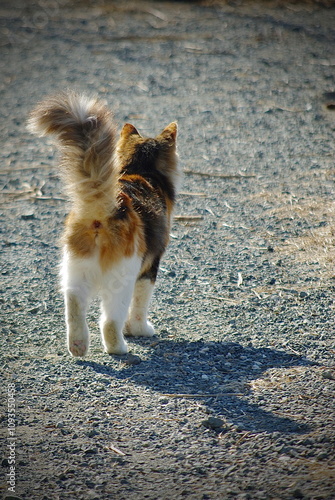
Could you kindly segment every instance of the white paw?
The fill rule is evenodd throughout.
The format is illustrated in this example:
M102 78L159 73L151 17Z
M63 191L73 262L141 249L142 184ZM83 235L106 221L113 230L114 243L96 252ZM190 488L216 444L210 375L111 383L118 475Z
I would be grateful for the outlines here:
M128 353L128 346L126 342L122 339L123 340L119 340L116 344L108 344L104 341L105 352L109 354L116 354L120 355Z
M88 348L88 341L84 339L70 339L68 343L68 349L71 355L77 357L85 356L87 354Z
M143 322L141 321L128 320L125 326L125 334L129 336L135 336L152 337L155 333L155 331L153 325L148 321Z
M122 333L122 329L118 326L116 322L112 320L106 321L101 321L101 330L103 343L106 353L111 354L126 354L128 351L128 347Z

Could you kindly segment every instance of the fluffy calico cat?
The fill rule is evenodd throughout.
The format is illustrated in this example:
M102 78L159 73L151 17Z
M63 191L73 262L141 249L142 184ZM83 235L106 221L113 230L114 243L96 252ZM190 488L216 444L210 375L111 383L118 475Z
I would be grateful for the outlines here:
M74 356L85 356L89 346L89 333L85 315L92 296L100 294L102 312L100 326L104 348L107 353L124 354L128 349L122 332L134 336L153 336L154 328L147 318L148 307L155 282L160 260L168 244L172 211L180 178L177 162L176 142L177 124L172 122L156 138L143 138L132 124L125 124L117 141L111 112L98 100L73 93L63 93L42 101L30 115L28 129L41 136L50 134L56 136L60 144L62 156L60 172L72 203L71 211L67 219L63 239L63 258L61 272L65 303L68 350Z

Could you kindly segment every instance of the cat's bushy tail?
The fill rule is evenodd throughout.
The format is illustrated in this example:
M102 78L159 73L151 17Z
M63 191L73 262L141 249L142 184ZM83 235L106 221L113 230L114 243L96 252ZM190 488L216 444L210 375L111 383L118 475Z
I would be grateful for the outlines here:
M60 170L70 197L76 205L91 203L102 206L108 202L109 207L114 201L116 203L117 192L118 170L114 164L114 152L116 140L116 134L111 112L100 102L96 99L72 92L66 92L47 98L37 105L29 117L28 126L30 131L40 136L51 135L56 136L60 143L62 155Z

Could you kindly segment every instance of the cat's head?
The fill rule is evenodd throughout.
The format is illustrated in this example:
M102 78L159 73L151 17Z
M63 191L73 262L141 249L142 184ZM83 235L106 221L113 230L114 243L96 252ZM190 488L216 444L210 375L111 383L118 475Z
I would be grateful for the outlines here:
M177 122L173 122L166 126L160 134L153 138L143 137L133 125L127 123L123 126L118 143L117 142L116 154L121 170L125 170L129 173L143 175L154 171L155 170L166 176L173 184L176 191L180 181L180 174L177 163L178 157L176 147L177 129Z

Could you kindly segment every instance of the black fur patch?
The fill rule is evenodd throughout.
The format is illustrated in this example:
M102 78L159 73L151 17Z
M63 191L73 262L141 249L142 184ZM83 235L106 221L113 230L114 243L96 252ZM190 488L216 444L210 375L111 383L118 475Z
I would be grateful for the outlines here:
M143 279L149 279L153 284L156 280L160 262L160 257L156 257L153 262L151 268L143 273L138 277L138 280Z
M134 209L141 217L144 227L146 245L150 254L162 255L165 249L167 243L169 230L169 226L168 216L166 212L166 204L164 196L159 189L155 189L146 183L141 181L141 178L135 176L128 179L120 179L123 185L122 190L131 200L132 205ZM156 191L155 196L153 196L153 191Z
M126 175L140 175L146 180L155 188L161 189L173 203L175 200L176 193L172 183L167 177L156 168L156 162L157 164L159 154L162 154L158 145L155 140L148 140L147 142L138 145L132 157L131 161L123 170Z

